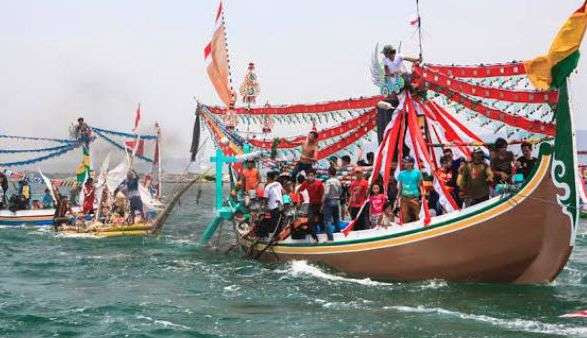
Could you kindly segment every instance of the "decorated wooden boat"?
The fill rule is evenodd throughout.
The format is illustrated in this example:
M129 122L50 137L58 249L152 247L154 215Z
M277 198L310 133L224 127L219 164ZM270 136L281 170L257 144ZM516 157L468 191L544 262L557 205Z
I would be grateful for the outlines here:
M378 147L374 155L370 184L381 181L387 187L402 156L410 153L416 160L416 166L429 174L445 211L444 215L432 217L423 206L423 215L419 221L382 228L355 230L356 219L330 241L321 233L317 238L294 239L273 234L265 237L254 233L244 217L234 217L242 208L222 200L222 183L217 183L217 214L202 236L202 243L207 243L224 221L233 223L238 242L248 256L265 261L305 260L327 265L351 276L384 280L419 280L439 278L454 281L525 283L546 283L554 280L567 262L574 246L579 214L579 181L577 175L577 158L567 79L577 65L578 52L587 24L586 8L584 3L567 21L552 43L548 54L525 62L457 66L453 65L415 64L412 69L410 86L393 96L387 90L375 52L372 74L383 95L313 104L233 108L228 77L210 69L227 63L225 45L214 42L223 36L223 26L218 29L207 52L213 56L208 73L226 107L198 106L196 120L203 119L218 147L214 158L219 176L226 162L234 171L251 150L271 151L271 157L284 158L286 163L294 161L298 155L295 151L304 141L304 134L248 137L256 122L261 130L267 118L297 126L293 130L310 130L306 117L310 118L313 130L318 130L320 149L315 156L319 162L333 155L352 154L352 146L363 141L377 129ZM472 147L486 147L502 134L509 144L531 143L537 146L537 161L522 183L508 185L499 194L484 202L461 209L440 183L437 160L442 154L442 148L450 148L459 155L469 159ZM238 115L247 127L238 130ZM343 122L333 126L328 118Z
M104 238L117 237L127 237L144 236L152 233L154 229L152 223L140 223L138 224L117 226L111 225L98 225L89 229L77 229L74 227L70 227L67 229L61 230L58 232L65 235L76 236L82 235L88 237Z

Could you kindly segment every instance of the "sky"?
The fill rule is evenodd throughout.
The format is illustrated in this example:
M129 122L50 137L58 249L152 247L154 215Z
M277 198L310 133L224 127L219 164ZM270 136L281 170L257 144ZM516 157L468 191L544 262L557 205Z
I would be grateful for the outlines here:
M209 104L220 104L206 75L203 51L213 32L217 1L92 0L12 1L0 0L0 133L66 138L70 122L82 115L91 125L109 129L130 130L137 102L143 106L142 130L149 133L155 121L161 122L163 133L164 164L174 157L176 163L188 158L194 114L195 98ZM257 102L274 104L305 103L378 94L369 77L370 57L376 43L397 45L402 41L402 54L418 53L417 35L407 21L416 13L415 0L324 1L226 0L224 4L233 82L238 89L249 62L255 62L262 93ZM580 0L496 0L488 1L446 0L440 1L420 0L424 61L431 63L466 64L503 62L529 59L546 52L552 39L563 22L580 4ZM577 129L587 129L587 116L580 111L587 103L587 97L578 95L574 99ZM587 66L584 57L572 82L574 93L586 93L587 79L582 75ZM74 167L80 154L73 154L48 162L47 166L60 169ZM103 155L104 146L99 146L97 156ZM15 146L1 141L0 147Z

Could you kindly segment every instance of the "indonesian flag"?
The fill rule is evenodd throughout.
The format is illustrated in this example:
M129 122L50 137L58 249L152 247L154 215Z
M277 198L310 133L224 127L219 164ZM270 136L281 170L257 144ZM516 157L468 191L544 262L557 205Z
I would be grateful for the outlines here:
M408 21L411 26L418 26L420 21L420 17L416 14L410 16Z
M141 106L139 102L136 112L135 110L135 112L134 125L133 132L136 132L138 129L141 117Z
M222 6L222 2L220 2L217 12L215 22L217 27L210 42L204 47L204 59L211 61L207 67L207 73L219 97L228 108L234 103L236 95L232 89L229 79L230 77L227 48L226 45L225 28L222 22L219 26L218 22L223 10Z
M125 146L127 150L128 151L132 153L134 152L135 155L143 156L144 152L144 140L140 139L137 147L137 140L135 140L125 141Z

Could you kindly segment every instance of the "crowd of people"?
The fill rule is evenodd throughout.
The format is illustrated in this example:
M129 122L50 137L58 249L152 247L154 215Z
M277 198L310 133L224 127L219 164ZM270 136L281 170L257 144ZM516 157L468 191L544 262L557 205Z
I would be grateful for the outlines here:
M268 171L266 184L262 184L262 176L253 160L246 162L233 195L253 193L266 199L268 215L260 233L262 237L280 230L284 208L294 208L307 219L308 227L302 238L309 234L316 238L318 233L326 233L329 240L347 224L344 220L355 220L353 230L359 230L403 224L419 220L422 201L427 201L432 216L440 215L447 212L441 202L438 186L433 183L435 177L443 192L450 195L459 208L469 207L487 200L509 187L521 184L531 175L537 160L532 154L532 143L522 143L520 147L522 155L517 158L508 148L508 142L501 138L483 148L477 147L472 150L470 159L456 158L451 148L445 146L436 173L422 172L413 157L405 156L401 161L401 171L393 167L390 181L387 187L383 187L381 177L372 179L371 185L367 178L374 160L373 152L366 160L359 159L354 166L349 156L329 158L327 176L319 178L315 169L318 133L312 130L303 146L300 159L291 171Z
M126 178L112 194L107 187L103 187L99 200L97 195L95 182L92 177L87 178L83 184L77 184L69 190L69 196L59 189L53 187L53 193L49 188L45 188L43 194L38 198L33 198L30 184L26 177L18 181L17 185L9 192L9 180L4 172L0 172L0 209L8 209L13 212L24 210L54 209L54 216L55 226L65 228L69 226L75 226L77 230L81 225L92 223L96 220L103 224L122 225L128 225L140 223L147 219L142 200L139 191L139 176L134 170L130 170Z

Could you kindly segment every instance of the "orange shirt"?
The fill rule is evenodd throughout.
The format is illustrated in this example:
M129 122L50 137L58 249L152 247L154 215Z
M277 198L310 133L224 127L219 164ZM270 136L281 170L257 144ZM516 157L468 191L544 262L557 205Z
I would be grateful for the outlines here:
M257 169L255 168L243 168L242 173L244 180L245 187L245 191L254 190L256 189L258 184L259 184L259 173Z

